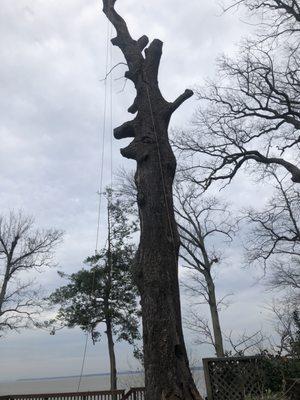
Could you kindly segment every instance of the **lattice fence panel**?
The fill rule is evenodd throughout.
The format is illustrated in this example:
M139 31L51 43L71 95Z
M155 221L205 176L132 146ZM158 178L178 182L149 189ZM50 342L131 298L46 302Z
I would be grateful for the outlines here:
M250 395L257 396L262 394L264 390L264 375L261 357L229 357L227 358L217 358L203 359L204 370L207 389L207 396L209 400L244 400L246 395Z

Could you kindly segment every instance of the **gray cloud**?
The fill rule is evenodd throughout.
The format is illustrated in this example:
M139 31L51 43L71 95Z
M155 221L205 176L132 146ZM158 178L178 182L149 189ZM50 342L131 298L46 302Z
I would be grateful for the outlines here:
M102 139L104 83L99 80L105 76L105 55L107 22L101 11L101 2L94 0L70 0L45 2L41 0L2 0L0 14L0 73L1 91L0 152L1 212L22 208L25 213L34 215L39 226L60 228L66 231L64 244L58 250L57 261L65 271L76 271L85 257L94 252L97 211L98 170ZM125 17L135 38L147 32L151 38L160 37L165 43L160 75L162 90L167 99L173 99L187 87L202 84L207 76L212 77L215 69L215 59L220 52L234 53L234 45L250 28L241 22L238 15L221 15L217 4L210 0L182 2L178 0L153 1L119 0L118 7ZM83 334L77 330L63 332L53 338L43 332L29 331L0 340L1 359L0 372L2 379L35 376L75 374L79 372L83 347ZM229 286L245 294L238 296L235 315L242 315L244 307L249 307L249 320L242 318L242 324L256 320L257 288L252 290L237 262L228 268L219 279L221 292ZM113 102L114 126L128 119L126 111L134 96L133 88L128 84L122 93L117 93L122 87L122 81L113 81ZM107 371L107 358L104 342L89 350L89 363L85 372ZM234 196L236 203L241 204L248 195L250 204L255 191L252 186L239 180L223 193L228 197ZM184 126L188 124L196 105L195 100L191 100L178 111L172 122L173 126ZM104 184L109 182L111 132L108 125L105 134L105 163ZM126 144L113 141L113 163L115 169L122 165L131 168L135 165L121 158L118 149ZM38 276L47 291L60 283L54 270ZM127 369L130 351L125 345L117 345L120 369ZM123 60L118 49L112 49L114 64ZM113 73L114 78L121 77L121 67ZM199 355L205 354L205 349L198 349ZM227 325L233 320L228 313ZM249 297L253 302L253 306L249 306ZM26 359L26 371L22 365ZM233 271L237 274L232 278Z

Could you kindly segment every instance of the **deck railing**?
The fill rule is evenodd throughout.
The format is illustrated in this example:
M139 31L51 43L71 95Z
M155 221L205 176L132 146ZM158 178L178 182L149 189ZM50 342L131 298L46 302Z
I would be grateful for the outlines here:
M125 390L107 391L98 391L80 392L58 393L32 394L20 395L12 395L0 396L0 400L144 400L144 388L138 387L140 388L132 388L125 394Z
M121 400L144 400L145 396L145 388L140 387L138 388L131 388L124 396Z
M100 391L80 392L58 393L33 394L19 395L14 395L0 396L0 400L122 400L125 394L125 390L119 390L115 391Z

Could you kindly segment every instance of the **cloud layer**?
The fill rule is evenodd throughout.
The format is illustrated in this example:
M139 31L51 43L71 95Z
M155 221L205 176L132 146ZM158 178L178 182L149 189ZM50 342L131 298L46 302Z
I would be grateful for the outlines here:
M57 260L62 269L69 272L79 268L83 259L94 251L97 219L97 192L99 185L99 164L103 131L104 83L100 81L105 75L107 21L101 11L101 2L94 0L2 0L0 12L0 79L1 83L0 106L1 110L0 133L0 172L1 192L0 205L2 214L12 209L23 209L25 213L34 215L39 226L61 228L66 232L64 243L58 251ZM147 33L151 39L158 37L165 42L160 74L161 88L167 99L173 99L186 88L203 83L205 78L213 76L216 56L222 52L234 53L234 44L250 29L235 15L221 15L217 2L209 0L183 2L178 0L153 1L120 0L117 7L126 19L134 37ZM1 379L79 374L84 340L83 334L77 330L60 333L53 338L44 332L30 331L1 340L0 345L1 360L0 371ZM220 291L231 290L238 291L240 302L232 311L245 327L254 323L260 302L256 301L258 288L250 289L251 279L235 263L220 278ZM125 69L121 66L113 73L113 125L118 125L128 119L126 111L134 95L133 88L128 84L122 92L123 80L114 80L122 75ZM107 123L105 134L104 185L110 181L110 145L112 149L114 170L123 165L130 169L135 165L122 159L118 149L126 144L111 140L110 123ZM105 342L90 348L86 373L106 371L108 364ZM196 105L192 99L178 111L172 122L173 126L183 127L188 124ZM117 348L120 369L129 369L130 349L118 343ZM60 283L54 270L39 276L46 291L55 287ZM236 203L248 193L250 204L255 193L245 184L240 183L226 195L236 190ZM118 49L112 49L113 64L123 61ZM196 348L199 360L207 349ZM224 324L230 326L232 315L224 318ZM245 318L244 308L247 304L249 317ZM250 298L254 304L249 308ZM234 280L229 278L236 272Z

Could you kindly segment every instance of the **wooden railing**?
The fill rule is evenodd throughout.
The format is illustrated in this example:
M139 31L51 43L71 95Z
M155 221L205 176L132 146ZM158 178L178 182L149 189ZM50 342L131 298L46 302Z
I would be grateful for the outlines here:
M14 395L0 396L0 400L122 400L125 394L125 390L118 390L114 391L100 391L80 392L58 393L34 394L18 395Z
M145 388L141 387L137 388L131 388L124 396L121 400L144 400L145 396Z
M59 393L32 394L20 395L12 395L0 396L0 400L144 400L144 395L145 389L140 387L138 388L131 388L126 394L125 390L107 391L99 391L81 392Z

